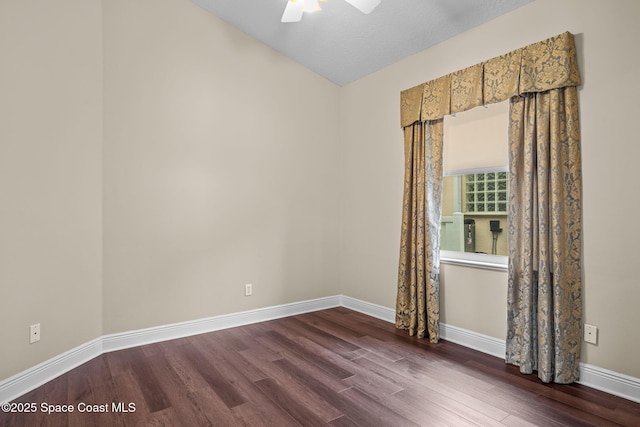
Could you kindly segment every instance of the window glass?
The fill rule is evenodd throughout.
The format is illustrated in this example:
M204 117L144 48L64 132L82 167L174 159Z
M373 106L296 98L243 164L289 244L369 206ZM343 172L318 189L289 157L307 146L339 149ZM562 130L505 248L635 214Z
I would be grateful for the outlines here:
M443 180L443 200L441 224L441 246L442 250L507 256L507 245L506 232L508 217L507 207L508 193L508 172L502 167L476 171L447 174Z

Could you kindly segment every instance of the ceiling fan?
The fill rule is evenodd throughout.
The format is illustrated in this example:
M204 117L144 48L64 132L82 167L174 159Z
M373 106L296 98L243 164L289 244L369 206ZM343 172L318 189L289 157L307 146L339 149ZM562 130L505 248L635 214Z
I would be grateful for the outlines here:
M312 12L320 10L319 1L323 2L327 0L288 0L287 5L284 11L281 21L285 23L301 21L304 12ZM345 1L367 15L378 6L381 0L345 0Z

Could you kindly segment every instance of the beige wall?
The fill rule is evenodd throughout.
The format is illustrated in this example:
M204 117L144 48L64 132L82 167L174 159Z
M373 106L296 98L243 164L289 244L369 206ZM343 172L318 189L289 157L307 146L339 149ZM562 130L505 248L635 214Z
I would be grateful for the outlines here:
M0 380L100 336L101 332L101 208L102 69L100 0L33 0L1 0L0 5L0 346ZM29 324L41 323L41 342L29 345Z
M338 87L297 64L185 0L112 0L104 2L105 123L104 158L104 333L112 333L339 294L336 272L337 210L336 181ZM244 283L253 283L253 297L244 297Z
M584 205L584 321L599 326L599 345L584 345L584 362L640 378L640 342L634 340L640 321L640 311L636 307L640 297L635 257L640 231L613 219L640 210L640 199L625 196L637 193L634 180L625 179L635 170L640 150L635 138L640 88L635 82L640 63L635 46L640 34L636 19L640 14L640 2L632 0L600 1L539 0L342 88L340 134L343 157L341 208L341 281L344 294L394 308L402 192L403 149L399 120L399 92L420 83L566 31L571 31L576 37L583 84L579 89L582 126ZM455 266L443 266L442 309L446 323L504 339L506 311L506 274Z
M59 0L55 2L0 2L0 86L1 142L0 277L2 286L0 379L5 378L105 334L338 294L337 265L337 124L338 87L205 12L188 0L144 1ZM28 345L28 324L42 322L42 342ZM253 297L243 297L244 283L253 283Z

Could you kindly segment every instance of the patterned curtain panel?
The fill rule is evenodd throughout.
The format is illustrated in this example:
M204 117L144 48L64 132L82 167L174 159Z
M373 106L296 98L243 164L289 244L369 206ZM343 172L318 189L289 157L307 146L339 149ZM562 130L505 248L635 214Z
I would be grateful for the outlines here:
M508 322L506 362L520 366L522 373L537 372L543 382L571 383L578 379L581 341L582 304L581 297L581 160L577 92L575 86L512 98L510 104L510 178L509 229Z
M442 190L443 119L431 121L417 122L404 129L405 163L405 172L403 206L396 318L396 326L401 329L407 329L410 335L420 338L428 337L432 343L439 341L439 237Z

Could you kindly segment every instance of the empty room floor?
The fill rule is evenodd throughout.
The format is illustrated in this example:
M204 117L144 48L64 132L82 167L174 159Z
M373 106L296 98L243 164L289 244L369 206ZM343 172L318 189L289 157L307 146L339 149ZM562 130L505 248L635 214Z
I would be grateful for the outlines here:
M15 400L36 410L32 413L0 413L1 426L297 426L595 426L640 426L640 405L581 385L542 384L535 375L521 375L517 367L506 365L503 360L445 341L435 344L412 338L389 323L345 308L335 308L103 354Z

